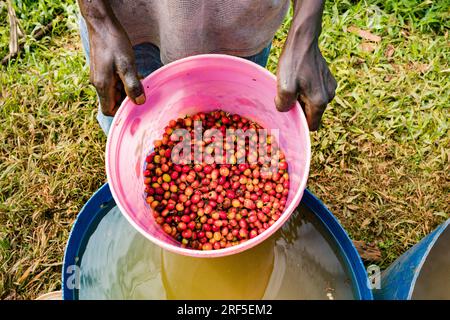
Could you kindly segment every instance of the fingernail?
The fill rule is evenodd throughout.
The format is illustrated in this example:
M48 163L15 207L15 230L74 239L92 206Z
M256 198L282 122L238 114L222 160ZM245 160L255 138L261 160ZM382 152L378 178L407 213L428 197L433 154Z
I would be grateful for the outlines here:
M144 94L140 94L142 95L138 96L135 100L138 105L140 105L144 103L145 103L145 101L146 99Z

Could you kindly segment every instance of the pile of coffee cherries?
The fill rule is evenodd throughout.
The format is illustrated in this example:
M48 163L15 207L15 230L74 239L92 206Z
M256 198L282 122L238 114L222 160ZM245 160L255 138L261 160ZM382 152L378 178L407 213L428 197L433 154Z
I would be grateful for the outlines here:
M260 125L236 114L231 114L218 110L207 113L201 113L170 121L161 139L154 141L154 149L146 158L144 177L146 201L150 206L155 220L166 233L181 243L182 247L200 250L216 250L233 246L253 238L264 232L276 222L284 211L289 190L288 164L283 153L278 147L273 136L269 135L262 142L261 135L251 135L246 139L226 139L230 129L257 132L262 129ZM213 135L209 137L206 133L214 129L224 137L220 139ZM189 152L180 152L180 143L188 146ZM264 145L265 153L255 152L261 148L260 144Z

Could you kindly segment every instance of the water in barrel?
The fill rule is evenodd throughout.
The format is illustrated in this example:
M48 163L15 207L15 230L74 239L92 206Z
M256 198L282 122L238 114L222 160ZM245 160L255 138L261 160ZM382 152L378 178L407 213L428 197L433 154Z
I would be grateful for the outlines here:
M342 259L321 223L307 208L300 206L285 225L270 238L259 245L242 253L220 258L196 258L183 256L163 250L139 234L125 219L116 207L112 208L103 218L92 233L83 252L79 254L80 260L80 287L78 291L78 299L354 299L353 285Z

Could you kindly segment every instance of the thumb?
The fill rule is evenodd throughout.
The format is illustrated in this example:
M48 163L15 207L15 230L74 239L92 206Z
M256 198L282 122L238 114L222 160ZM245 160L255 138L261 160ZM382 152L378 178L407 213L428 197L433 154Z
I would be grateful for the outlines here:
M284 80L278 80L277 91L277 95L275 98L275 104L278 111L283 112L288 111L294 107L297 99L298 94L297 92L295 83L289 83Z
M129 98L133 100L133 102L140 105L145 103L145 96L144 89L139 79L137 74L136 67L133 65L126 69L124 73L118 73L124 85L125 92Z

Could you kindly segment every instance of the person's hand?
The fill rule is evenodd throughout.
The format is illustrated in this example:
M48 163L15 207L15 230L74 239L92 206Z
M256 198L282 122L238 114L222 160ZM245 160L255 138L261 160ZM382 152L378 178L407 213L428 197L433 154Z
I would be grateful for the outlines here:
M328 67L321 53L317 44L307 45L287 43L280 58L277 71L278 93L275 102L277 109L283 112L289 110L295 106L295 101L298 100L305 114L310 131L318 130L321 119L327 105L334 97L337 84Z
M138 77L136 67L133 49L129 39L124 30L119 26L111 24L106 24L89 29L90 52L90 80L97 90L103 114L110 116L114 116L118 109L126 94L135 104L142 104L146 101L143 87Z
M305 114L310 131L314 131L318 129L323 114L327 105L334 97L337 84L328 67L319 49L318 42L321 31L322 16L324 7L324 0L294 0L294 14L291 26L278 64L277 77L278 91L275 99L275 103L278 110L283 112L292 109L295 105L296 100L298 100Z

